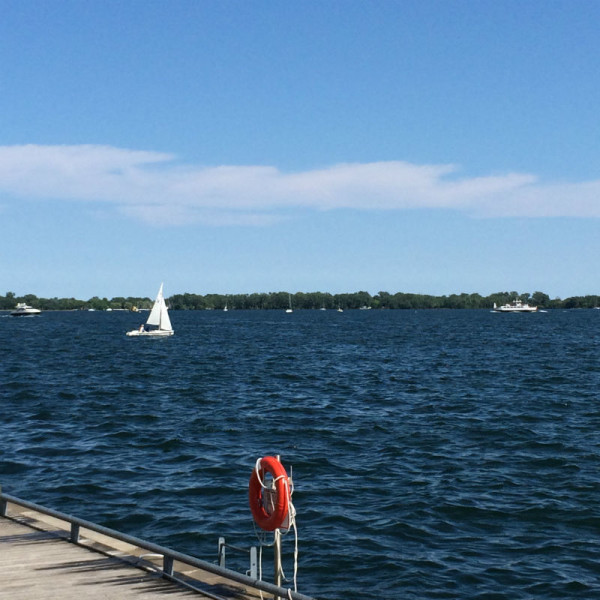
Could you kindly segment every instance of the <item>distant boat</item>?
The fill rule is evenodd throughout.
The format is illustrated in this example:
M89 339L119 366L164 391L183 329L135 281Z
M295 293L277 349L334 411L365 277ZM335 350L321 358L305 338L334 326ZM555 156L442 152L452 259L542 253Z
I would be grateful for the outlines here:
M289 294L289 308L284 312L288 313L292 313L293 312L292 307L291 298L291 294Z
M342 313L343 311L343 309L342 308L338 306L337 312Z
M163 284L161 283L157 296L149 316L145 324L141 325L138 329L133 330L126 333L127 336L142 336L161 337L173 335L174 331L171 324L163 294Z
M538 306L532 306L518 299L511 302L498 307L494 302L493 309L494 312L512 313L529 313L538 311Z
M41 314L40 310L27 305L26 303L18 303L14 311L10 312L11 316L35 316Z

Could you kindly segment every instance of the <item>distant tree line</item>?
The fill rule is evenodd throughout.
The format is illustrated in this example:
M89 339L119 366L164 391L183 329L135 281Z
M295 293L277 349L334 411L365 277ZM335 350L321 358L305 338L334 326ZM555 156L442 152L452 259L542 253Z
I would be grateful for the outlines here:
M17 303L23 302L36 308L43 310L105 310L109 309L118 310L132 310L135 308L150 308L154 302L150 298L118 297L111 299L94 297L88 300L80 300L73 298L39 298L32 294L27 294L23 296L17 296L12 292L7 292L5 296L0 296L0 310L6 310L13 309Z
M373 296L363 290L355 293L333 294L320 292L296 293L280 292L224 295L220 294L209 294L203 295L188 293L174 295L167 299L169 307L176 310L221 310L226 307L231 310L240 309L263 310L288 308L290 301L293 309L358 309L362 308L383 309L490 309L494 303L501 305L517 299L548 309L594 308L600 305L600 296L594 295L569 297L564 300L557 298L551 299L547 294L537 291L533 293L499 292L486 296L465 293L439 296L405 293L392 294L381 291ZM5 296L0 296L0 310L13 309L19 301L44 310L108 310L132 310L136 308L151 308L154 299L146 297L116 297L111 299L95 297L85 301L72 298L39 298L32 294L17 296L12 292L7 292Z

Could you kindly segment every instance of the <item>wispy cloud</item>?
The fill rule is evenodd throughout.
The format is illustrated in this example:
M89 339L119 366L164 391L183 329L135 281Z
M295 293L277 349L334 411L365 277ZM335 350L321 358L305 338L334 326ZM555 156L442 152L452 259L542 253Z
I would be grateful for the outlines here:
M25 145L0 147L0 198L6 206L13 197L41 201L104 202L125 215L154 224L175 225L196 222L218 225L263 225L294 216L298 211L315 210L356 209L360 210L453 209L476 217L499 217L514 216L537 217L559 216L600 217L600 181L578 182L542 182L535 175L514 173L478 177L461 177L458 168L452 165L418 165L399 161L336 165L326 168L301 172L285 173L272 166L198 166L181 164L174 155L156 152L130 150L105 146L46 146Z

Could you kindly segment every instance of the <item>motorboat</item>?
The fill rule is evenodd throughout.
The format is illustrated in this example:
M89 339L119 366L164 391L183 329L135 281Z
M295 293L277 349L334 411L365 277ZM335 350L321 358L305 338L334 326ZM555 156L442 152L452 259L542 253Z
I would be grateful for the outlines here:
M11 312L11 316L33 316L40 315L41 311L28 305L25 303L17 303L15 310Z
M527 313L536 312L539 308L536 306L532 306L526 303L524 303L519 299L513 300L513 302L498 306L494 302L493 309L494 312L512 313Z

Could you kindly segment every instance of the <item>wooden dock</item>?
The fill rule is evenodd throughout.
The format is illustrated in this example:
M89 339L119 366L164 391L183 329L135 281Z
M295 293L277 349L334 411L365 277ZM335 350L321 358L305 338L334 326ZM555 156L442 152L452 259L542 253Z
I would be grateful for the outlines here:
M76 544L72 540L68 521L15 504L5 503L0 518L0 597L12 600L147 600L204 597L216 600L261 600L261 591L244 581L236 580L234 572L231 579L225 572L215 574L212 565L206 564L207 570L176 559L172 561L171 574L164 574L164 555L149 552L146 548L83 527L79 529ZM262 598L289 597L295 600L312 600L304 595L286 590L286 595L278 596L262 591ZM0 499L11 498L5 495Z
M145 600L160 598L167 594L174 600L189 597L195 593L150 573L130 565L123 561L70 543L48 531L40 531L2 517L0 524L0 595L8 600L57 599L69 599L106 600L111 598Z

